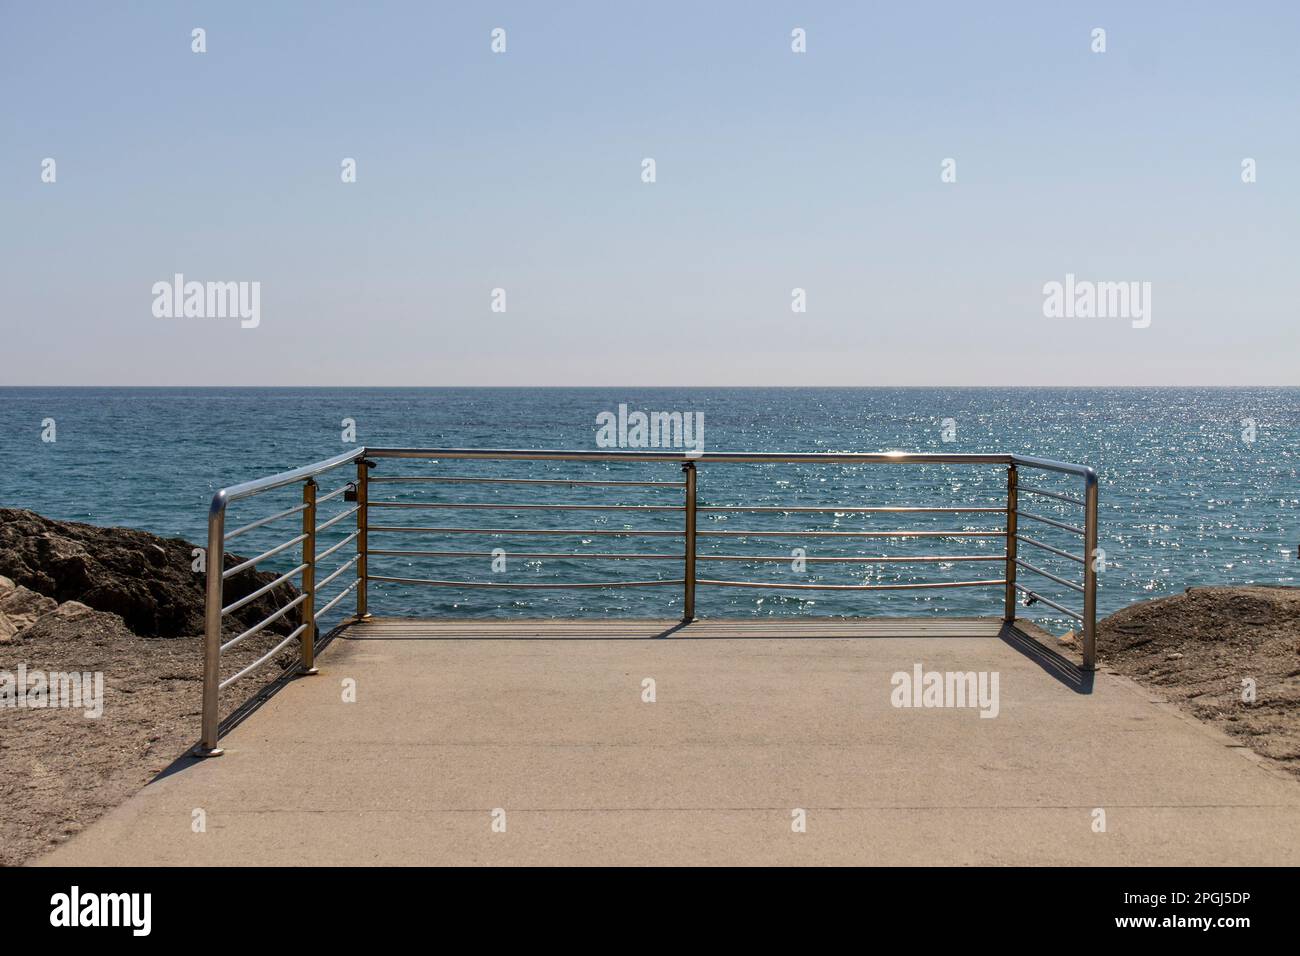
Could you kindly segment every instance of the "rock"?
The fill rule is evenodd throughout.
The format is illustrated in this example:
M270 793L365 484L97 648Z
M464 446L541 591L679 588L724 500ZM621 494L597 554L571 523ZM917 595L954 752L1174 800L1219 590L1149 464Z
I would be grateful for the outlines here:
M93 609L86 605L77 601L67 601L60 605L51 613L58 618L66 620L75 620L94 613Z
M17 584L9 577L0 577L0 641L8 641L21 631L35 623L39 618L55 609L57 605L56 601L26 587Z
M129 630L119 615L95 610L76 601L69 601L42 617L18 635L17 640L37 642L48 649L54 642L66 643L78 648L77 654L83 659L89 652L89 647L95 643L138 642L139 638Z
M172 637L202 633L204 616L204 576L191 570L194 545L181 539L167 539L142 531L51 520L27 510L0 508L0 575L15 585L12 589L0 585L0 597L23 589L59 603L74 601L98 611L119 615L131 630L143 636ZM241 631L265 618L298 595L296 588L285 583L226 618L226 631ZM231 603L276 578L276 574L248 570L225 581L225 603ZM288 634L297 623L292 613L269 626L272 633ZM241 557L227 553L224 564L227 568L243 561ZM14 612L2 610L13 626ZM43 605L40 614L53 608ZM20 626L29 626L34 616Z

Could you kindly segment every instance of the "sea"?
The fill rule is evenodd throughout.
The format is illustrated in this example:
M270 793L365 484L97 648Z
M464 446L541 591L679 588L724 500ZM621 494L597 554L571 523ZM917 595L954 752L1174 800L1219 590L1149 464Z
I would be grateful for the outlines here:
M620 412L681 413L701 422L704 451L1018 453L1092 466L1099 475L1099 614L1203 584L1296 585L1300 539L1300 388L509 388L138 388L0 387L0 506L30 509L53 518L136 528L204 545L209 501L223 487L322 460L359 447L598 450L602 424ZM451 477L654 482L630 486L465 482L372 482L370 525L400 529L369 534L371 550L436 552L370 556L370 575L442 584L371 582L369 602L373 614L492 618L674 618L682 614L682 473L677 463L380 459L371 477ZM835 587L996 581L1004 577L1001 561L837 562L827 558L995 557L1001 550L1002 515L984 512L853 512L864 507L1003 507L1007 469L996 465L704 463L698 467L699 579L756 585L698 584L697 616L1000 615L1005 594L1002 584L867 591ZM302 492L297 486L232 504L227 531L294 505ZM297 515L238 536L229 547L247 557L299 534ZM1084 509L1066 500L1026 494L1020 508L1060 524L1082 526ZM1021 518L1021 531L1056 549L1083 556L1080 537L1051 523ZM1023 543L1020 556L1058 579L1081 581L1082 564ZM1019 580L1062 606L1079 609L1082 596L1064 584L1022 569ZM1021 470L1021 484L1077 497L1083 484L1072 476ZM1059 632L1074 626L1073 619L1038 601L1019 612ZM649 505L666 511L511 509L516 505ZM318 551L344 539L356 526L349 516L321 533ZM349 465L319 478L322 497L356 477ZM950 531L962 536L856 537L845 532ZM508 505L497 509L385 508L384 503ZM284 573L299 563L292 547L260 566ZM355 553L351 542L321 563L318 579ZM320 507L320 523L350 507L341 494ZM318 607L352 578L348 570L321 594ZM720 507L774 509L755 512L706 510ZM351 595L333 613L351 613Z

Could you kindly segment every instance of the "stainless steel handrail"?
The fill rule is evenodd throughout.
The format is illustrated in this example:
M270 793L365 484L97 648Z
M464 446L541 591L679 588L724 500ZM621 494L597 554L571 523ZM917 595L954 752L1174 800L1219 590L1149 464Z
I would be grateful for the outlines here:
M1084 589L1083 585L1067 580L1047 571L1037 567L1021 559L1015 559L1018 566L1047 578L1066 587L1082 593Z
M602 504L586 505L502 503L456 503L434 502L396 502L370 501L369 508L436 509L488 510L503 510L594 511L620 511L665 512L683 511L685 506L659 505L622 505Z
M368 480L372 483L468 483L545 485L575 487L685 487L685 482L653 481L590 480L540 479L499 478L460 476L373 476Z
M219 755L219 691L270 662L296 639L301 645L300 669L312 674L317 621L355 591L357 618L368 616L368 582L496 589L683 587L684 619L693 619L696 586L839 591L870 591L992 587L1005 588L1004 620L1014 626L1019 594L1058 611L1083 624L1083 668L1095 668L1098 476L1087 466L1023 455L897 452L757 453L746 452L618 451L368 447L217 491L209 508L202 737L197 754ZM942 506L698 505L697 469L718 464L795 465L945 464L1002 466L1008 470L1006 506ZM587 582L482 582L372 574L368 557L493 557L497 552L369 548L369 534L675 537L684 541L682 553L516 552L515 557L569 560L682 560L683 576L659 580ZM924 564L998 561L1005 565L1001 579L868 584L836 584L751 581L698 577L697 562L787 562L791 555L698 554L698 540L706 538L877 538L922 539L1001 538L1005 545L995 554L842 556L803 556L805 563ZM681 505L404 501L371 501L368 488L370 483L420 483L601 488L674 488L685 494ZM413 509L683 513L681 528L520 528L371 526L370 508ZM370 468L385 459L660 463L681 465L682 481L421 475L369 476ZM1001 529L849 530L697 529L698 513L782 515L1001 514L1007 524ZM303 514L303 532L257 556L225 569L225 541L295 514ZM301 623L270 651L226 679L220 679L221 653L296 611ZM234 502L301 482L304 502L224 533L226 510ZM298 566L223 607L224 581L300 544L303 554ZM302 574L302 594L223 644L223 618L268 595ZM1019 541L1084 565L1081 585L1018 558ZM1019 508L1020 493L1058 500L1085 509L1084 527ZM1083 537L1083 556L1019 533L1018 517ZM1081 613L1017 582L1018 568L1083 595ZM1082 478L1084 496L1018 483L1021 469ZM315 477L350 464L356 465L356 480L318 497ZM356 530L317 554L317 534L355 515ZM357 553L318 581L315 573L321 560L354 543ZM355 504L317 525L317 506L341 496ZM318 593L353 568L356 576L333 598L318 608Z
M1094 469L1088 466L1029 456L1013 455L1009 470L1007 574L1007 621L1014 622L1015 592L1025 593L1031 602L1039 601L1079 621L1082 627L1082 656L1084 669L1090 671L1096 668L1096 608L1097 574L1100 557L1098 549L1098 478ZM1082 500L1061 494L1047 496L1061 498L1071 504L1082 504L1085 511L1085 523L1083 528L1030 515L1045 523L1082 536L1083 553L1080 558L1016 533L1015 519L1018 515L1016 472L1022 468L1061 473L1082 479L1084 492ZM1082 613L1078 613L1016 582L1016 543L1020 540L1082 563L1084 571ZM1032 488L1029 493L1043 494L1045 489Z
M1052 553L1079 563L1085 563L1085 559L1081 556L1075 555L1039 541L1026 535L1016 534L1016 539Z
M858 507L817 506L698 506L696 510L702 512L771 513L793 513L866 514L953 513L1004 513L1005 509L1000 507L954 507L902 506Z
M361 509L361 505L346 510L334 516L325 522L315 527L317 532L325 530L347 518L358 513Z
M318 506L341 495L345 495L350 489L351 485L345 485L328 493L317 497L315 503Z
M318 611L314 615L315 620L318 620L339 603L362 584L364 579L358 577L342 591Z
M1005 579L946 582L934 582L866 585L806 584L766 581L753 582L711 579L698 579L697 583L717 586L780 589L844 591L875 591L997 586L1002 586L1006 583Z
M317 561L320 561L356 540L359 537L360 531L355 531L350 534L335 544L316 555Z
M222 572L222 578L230 578L244 571L252 568L259 563L269 558L276 556L289 548L306 540L308 536L305 532L270 549L254 558L242 562Z
M223 616L234 612L270 592L293 577L301 573L310 566L305 562L288 572L283 574L228 606L222 608Z
M1027 493L1049 497L1082 506L1086 504L1085 500L1072 496L1021 484L1018 489L1022 493Z
M331 583L359 561L360 555L355 555L337 568L327 576L316 582L316 588L318 591L324 588Z
M650 529L526 529L490 528L424 527L386 526L369 526L368 531L372 533L418 533L502 535L549 535L572 536L605 535L634 536L660 536L683 537L683 531Z
M801 560L808 563L951 563L969 561L1004 561L1003 554L985 555L900 556L805 556ZM681 560L681 555L662 553L555 552L515 552L510 555L516 559L558 559ZM409 557L493 557L495 553L488 551L450 551L407 549L373 549L368 550L369 555ZM792 562L791 554L781 555L697 555L698 561L747 562L755 561Z
M228 541L244 533L266 525L289 516L303 512L308 506L304 504L300 504L255 521L224 534L224 539Z
M266 627L285 616L290 611L302 604L309 597L308 593L303 593L252 627L246 630L228 642L221 644L220 648L223 652L235 646L247 638L261 632Z
M933 453L888 452L878 453L769 453L650 451L616 451L497 449L438 449L367 447L364 451L367 458L398 458L475 460L597 461L726 463L893 464L905 463L1010 465L1017 460L1026 463L1045 462L1037 467L1050 467L1059 470L1083 469L1082 466L1005 454Z
M201 741L194 751L201 756L219 755L219 692L272 660L294 640L299 640L302 668L311 673L314 658L315 616L312 610L315 588L311 577L316 560L314 552L315 477L361 459L363 447L321 461L225 488L214 493L209 507L206 564L204 643L204 674ZM266 595L298 573L303 575L303 594L223 645L226 650L286 616L294 608L300 609L301 624L267 653L225 680L221 679L223 618ZM225 543L232 537L295 514L304 514L303 532L253 559L238 563L229 570L225 568ZM302 560L297 568L225 607L224 603L225 580L299 543L303 545ZM227 512L232 503L299 483L304 486L304 502L243 526L227 535L224 530Z
M1016 584L1017 589L1031 598L1035 601L1039 601L1081 622L1084 622L1084 616L1022 585Z
M1017 516L1027 518L1065 530L1078 534L1085 534L1085 529L1066 523L1027 512L1017 509Z
M371 574L367 580L397 583L491 589L555 589L559 590L646 587L684 584L684 579L666 579L646 581L614 582L569 582L563 583L541 582L476 582L455 580L417 579Z
M1007 531L983 530L967 531L945 530L904 531L900 530L878 531L822 531L818 530L802 531L746 530L707 530L698 532L701 537L846 537L883 538L928 537L955 538L964 537L1006 537Z

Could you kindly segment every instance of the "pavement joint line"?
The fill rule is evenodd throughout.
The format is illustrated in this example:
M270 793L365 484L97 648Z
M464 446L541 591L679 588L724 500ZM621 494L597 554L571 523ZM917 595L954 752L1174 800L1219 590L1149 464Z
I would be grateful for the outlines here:
M857 806L823 806L799 805L798 809L837 812L900 811L914 812L960 810L985 811L1039 811L1108 809L1164 810L1194 810L1279 809L1300 811L1300 804L1118 804L1102 802L1074 805L962 805L910 806L879 805ZM793 805L752 807L529 807L505 806L510 813L678 813L740 812L789 812ZM408 809L371 809L281 808L221 810L222 816L259 815L270 813L354 814L383 814L406 815L456 813L489 814L494 807L472 808L423 807Z

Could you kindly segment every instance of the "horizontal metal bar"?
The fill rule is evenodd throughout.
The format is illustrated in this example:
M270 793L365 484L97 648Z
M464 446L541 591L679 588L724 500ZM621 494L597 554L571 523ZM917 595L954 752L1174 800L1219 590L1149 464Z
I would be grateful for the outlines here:
M584 558L605 559L653 559L683 561L683 554L615 553L509 552L507 556L513 559L537 558L558 559L580 559ZM497 556L494 552L381 549L368 549L366 555L372 556L441 557L476 557L489 558Z
M803 561L811 563L897 563L901 564L979 561L1005 562L1005 554L990 555L961 555L916 557L894 556L868 557L802 557ZM508 552L509 558L582 559L622 559L683 561L682 554L636 553ZM367 556L446 557L475 557L488 558L496 556L494 552L381 549L367 550ZM791 555L709 555L699 554L697 561L747 562L754 561L790 562L796 559Z
M521 589L574 589L638 587L683 585L684 579L648 581L596 583L495 583L403 578L395 577L369 575L368 581L381 581L394 583L473 588Z
M584 529L504 529L480 528L416 527L370 526L366 529L371 533L384 533L389 532L457 534L516 535L560 535L575 536L598 535L648 536L663 536L682 537L685 532L673 530L606 530Z
M1065 530L1082 535L1085 535L1085 530L1069 524L1049 518L1022 511L1017 508L1017 516L1031 519Z
M317 497L316 502L317 506L346 493L352 487L351 483L344 485L337 489L324 495Z
M293 600L256 625L242 633L228 642L221 644L220 649L224 652L235 646L245 639L258 633L270 624L282 618L291 610L306 600L309 594L303 593Z
M353 532L343 539L317 555L316 558L317 563L321 562L322 560L356 539L360 535L360 530Z
M1017 534L1016 539L1063 557L1082 564L1085 563L1085 559L1082 557L1057 548L1039 541L1028 536Z
M241 608L264 595L285 582L295 575L300 573L308 567L308 563L302 563L296 568L284 574L226 607L222 608L221 613L223 617Z
M1069 609L1022 585L1017 584L1016 589L1028 595L1036 600L1045 604L1082 622L1083 616Z
M357 513L361 509L359 504L351 508L334 516L327 521L317 526L315 530L318 533L325 530L348 517Z
M1086 504L1084 500L1073 496L1043 489L1032 487L1022 484L1018 484L1018 491L1021 492L1045 496L1068 502L1082 506Z
M1097 480L1095 472L1091 467L1048 459L1038 458L1030 456L1010 455L1011 463L1015 465L1077 475L1083 477L1087 485L1095 485Z
M249 568L253 567L258 563L276 555L293 546L302 542L307 538L307 534L301 534L296 537L273 548L254 558L245 561L223 572L222 576L223 580L227 579Z
M228 541L233 538L248 531L303 511L308 507L304 504L298 505L250 523L225 534L223 540Z
M856 557L803 557L798 560L810 563L858 563L881 564L943 563L954 562L983 561L1005 562L1005 555L1000 553L995 555L979 556L971 555L908 557L904 556ZM697 555L697 560L702 561L746 562L753 561L791 562L796 559L790 555L779 556L767 555L748 556L744 555L702 555Z
M357 578L337 595L327 604L314 614L313 621L317 621L340 602L360 584L362 579Z
M331 458L294 469L242 483L222 489L215 494L211 502L210 513L224 512L230 502L244 498L310 478L354 461L364 455L365 449L359 448Z
M685 482L655 481L548 479L492 478L461 476L427 476L393 477L373 476L368 479L371 484L380 483L431 482L440 483L528 484L539 485L596 487L607 486L650 487L669 487L680 488L685 487Z
M237 673L219 683L218 690L224 689L243 677L262 666L283 650L286 646L299 637L307 626L304 622L286 638L267 653Z
M432 449L422 448L368 447L363 450L368 458L500 460L605 461L728 463L813 463L874 464L927 463L1010 465L1016 456L1006 454L914 453L900 451L877 453L759 453L737 452L643 451L620 450L616 451L495 449Z
M761 537L887 537L1005 537L1006 531L849 531L729 531L710 530L697 532L697 536Z
M324 588L343 573L360 559L361 555L356 555L340 566L323 579L316 583L315 587L316 593Z
M703 585L773 589L789 589L863 591L971 587L992 586L1005 586L1005 579L972 581L884 585L836 585L800 584L777 582L749 582L707 579L697 579L697 585Z
M513 510L584 511L656 511L664 512L685 511L684 506L662 505L618 505L614 504L594 505L500 503L455 503L433 502L394 502L368 501L368 508L448 509L485 510Z
M1035 566L1027 562L1017 558L1015 563L1019 566L1081 593L1085 590L1082 585L1069 581Z
M787 513L842 513L847 514L868 513L1006 513L1006 507L920 507L898 506L875 507L767 506L698 506L696 512L745 512L749 513L762 512Z

